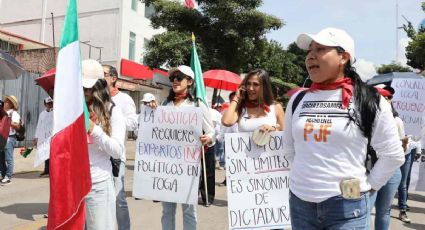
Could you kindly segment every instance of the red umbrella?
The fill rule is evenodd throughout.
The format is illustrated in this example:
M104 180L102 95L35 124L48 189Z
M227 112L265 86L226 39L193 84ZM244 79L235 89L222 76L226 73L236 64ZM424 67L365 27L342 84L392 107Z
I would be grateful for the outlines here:
M204 84L207 86L212 88L225 90L232 91L236 91L238 87L241 82L241 80L240 76L235 73L225 70L210 70L205 72L204 72L203 76Z
M36 83L41 87L48 93L54 88L55 77L56 69L54 68L52 68L41 76L35 79Z
M307 89L307 88L302 87L299 87L291 89L284 94L285 96L290 97L299 91Z

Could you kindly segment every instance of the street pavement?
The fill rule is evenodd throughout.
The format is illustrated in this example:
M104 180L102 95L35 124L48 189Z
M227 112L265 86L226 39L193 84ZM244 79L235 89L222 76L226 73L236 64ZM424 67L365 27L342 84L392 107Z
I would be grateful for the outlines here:
M49 197L49 178L39 178L43 165L33 169L34 153L25 158L19 155L17 148L14 156L15 162L15 174L11 184L6 186L0 186L0 230L39 230L46 229L47 219L42 216L47 213ZM131 195L133 180L134 156L135 142L130 140L127 144L127 156L128 160L125 180L125 185L131 218L131 223L132 229L146 229L151 230L161 229L161 218L162 210L161 203L156 203L146 200L135 200ZM198 212L198 229L203 230L219 230L228 229L226 187L221 187L217 185L224 180L225 174L224 170L216 170L216 197L214 203L211 207L197 206ZM408 215L412 220L412 224L404 224L397 219L398 215L398 211L396 208L396 198L394 201L391 213L391 230L412 229L425 230L425 192L415 192L410 194L408 203L411 209ZM176 221L177 229L182 229L182 220L181 205L177 209Z

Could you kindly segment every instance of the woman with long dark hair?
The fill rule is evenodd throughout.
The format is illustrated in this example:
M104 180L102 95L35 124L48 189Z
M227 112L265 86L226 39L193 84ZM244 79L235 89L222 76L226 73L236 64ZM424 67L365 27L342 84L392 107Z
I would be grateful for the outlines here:
M229 107L223 115L222 120L223 125L228 127L238 123L238 128L239 132L251 132L258 128L264 132L278 131L284 129L284 114L283 107L278 103L274 101L274 98L272 93L270 81L267 71L261 69L257 69L249 72L241 83L235 97L232 100Z
M211 148L215 143L215 132L212 120L208 109L203 102L199 102L193 95L194 83L194 73L189 66L182 65L175 68L171 68L169 72L169 78L172 83L172 87L166 100L163 104L164 106L185 107L193 107L198 106L201 108L203 117L202 128L204 133L200 138L202 145L206 145ZM161 220L163 230L172 230L176 229L175 224L175 217L177 204L170 202L162 202L163 212ZM197 219L196 206L191 204L182 204L183 222L183 230L193 230L197 229Z
M88 148L89 152L90 168L92 184L92 188L86 199L86 230L108 229L115 230L115 216L116 200L115 191L112 179L112 166L110 158L120 159L121 155L124 151L124 144L126 127L125 124L125 119L119 107L114 106L109 93L102 66L96 60L84 60L82 64L83 85L85 98L90 114L90 123L88 131L89 137L89 144Z
M290 99L285 119L284 152L291 162L290 181L290 208L292 229L368 229L370 213L369 191L379 190L390 178L404 161L403 151L392 114L390 104L383 99L374 88L365 84L352 66L355 60L353 39L343 30L332 28L327 28L316 34L301 34L296 41L300 48L308 51L305 61L306 68L313 83L308 91L297 93ZM375 150L379 158L368 175L365 166L368 141Z

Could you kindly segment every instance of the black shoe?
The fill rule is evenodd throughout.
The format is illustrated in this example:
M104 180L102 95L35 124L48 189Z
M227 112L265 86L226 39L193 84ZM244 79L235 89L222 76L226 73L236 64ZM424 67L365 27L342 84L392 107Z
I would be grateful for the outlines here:
M402 222L407 223L411 223L411 220L409 219L405 210L401 210L399 216L399 218Z
M44 172L40 174L40 177L48 177L49 175L49 173Z
M223 182L218 185L220 186L226 186L226 180L223 181Z

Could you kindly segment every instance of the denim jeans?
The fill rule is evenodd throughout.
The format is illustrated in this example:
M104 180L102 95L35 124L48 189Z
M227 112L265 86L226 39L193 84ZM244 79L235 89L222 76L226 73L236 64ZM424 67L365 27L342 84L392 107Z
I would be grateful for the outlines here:
M399 169L397 169L393 176L389 180L382 188L377 191L372 193L370 197L371 211L375 205L376 214L375 215L375 230L388 230L390 223L390 217L391 205L400 183L401 177L401 173Z
M407 178L409 174L409 172L411 161L411 155L410 153L405 155L405 163L400 167L401 175L401 179L400 184L398 187L398 205L399 209L404 210L406 210L407 206Z
M219 165L222 167L226 166L225 165L225 161L224 144L224 140L223 142L219 141L216 141L215 147L215 151L216 159L217 157L219 161Z
M175 223L176 208L177 204L176 203L164 202L162 202L163 212L161 220L163 230L176 230ZM183 221L183 230L196 230L197 228L197 218L196 207L195 205L187 204L181 204L182 205Z
M0 168L2 178L3 177L8 176L6 177L11 178L13 174L14 159L13 158L14 147L17 141L15 136L9 136L4 150L2 154L4 154L5 155L1 157Z
M45 162L44 173L49 174L49 159L45 160Z
M326 229L330 230L343 229L351 230L356 229L369 229L369 217L370 213L369 200L369 193L367 192L363 193L359 199L346 199L341 196L332 197L324 201L317 203L303 201L291 192L290 191L289 201L292 230L303 230Z
M86 205L86 212L85 229L88 230L115 230L115 212L116 214L115 208L116 204L115 197L115 191L113 185L112 179L110 178L106 180L92 184L92 188L89 194L85 197Z
M125 164L122 160L121 162L118 177L113 177L114 185L115 185L116 199L116 213L118 229L121 230L129 230L130 228L130 219L128 205L126 200L126 196L124 188L124 179L126 167L125 169Z

